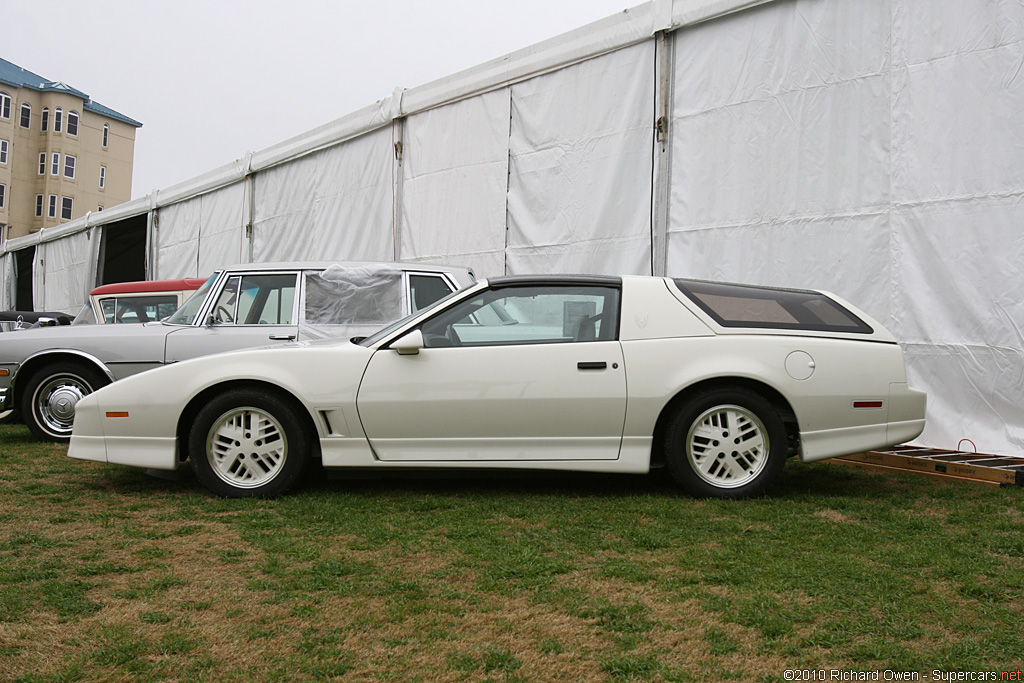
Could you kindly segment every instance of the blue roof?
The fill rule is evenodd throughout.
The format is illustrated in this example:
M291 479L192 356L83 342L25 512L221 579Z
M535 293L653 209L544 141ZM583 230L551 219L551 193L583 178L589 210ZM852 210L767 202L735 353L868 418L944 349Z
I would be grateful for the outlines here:
M122 114L91 100L89 95L62 82L51 81L10 62L0 58L0 83L10 85L14 87L31 89L41 92L61 92L73 95L84 100L84 109L140 128L143 124Z

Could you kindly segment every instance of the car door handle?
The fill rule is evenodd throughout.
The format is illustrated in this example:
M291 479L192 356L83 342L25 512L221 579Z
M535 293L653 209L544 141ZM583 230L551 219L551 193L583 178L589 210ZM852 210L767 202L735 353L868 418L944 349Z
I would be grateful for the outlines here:
M603 361L599 361L587 362L582 361L577 363L578 370L588 370L607 369L607 363Z
M268 336L270 340L281 341L291 341L295 339L296 335L294 334L272 334Z

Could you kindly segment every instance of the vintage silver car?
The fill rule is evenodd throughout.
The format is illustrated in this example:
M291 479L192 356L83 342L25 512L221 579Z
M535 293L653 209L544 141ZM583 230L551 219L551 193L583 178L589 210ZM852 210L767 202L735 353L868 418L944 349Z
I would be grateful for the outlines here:
M216 272L176 311L163 321L137 325L96 325L70 326L0 335L0 414L17 407L30 430L40 439L66 441L70 438L77 401L101 386L148 369L207 354L297 340L365 335L476 281L472 271L462 268L421 264L343 262L339 263L283 263L242 265Z

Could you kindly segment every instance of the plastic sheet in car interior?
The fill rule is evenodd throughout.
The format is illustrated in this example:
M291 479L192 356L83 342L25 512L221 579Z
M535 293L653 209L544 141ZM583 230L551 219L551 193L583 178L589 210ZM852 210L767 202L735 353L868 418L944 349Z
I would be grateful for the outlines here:
M354 336L374 331L403 316L405 305L403 271L384 264L368 264L356 266L333 265L322 271L304 271L305 300L300 312L299 338L311 339Z

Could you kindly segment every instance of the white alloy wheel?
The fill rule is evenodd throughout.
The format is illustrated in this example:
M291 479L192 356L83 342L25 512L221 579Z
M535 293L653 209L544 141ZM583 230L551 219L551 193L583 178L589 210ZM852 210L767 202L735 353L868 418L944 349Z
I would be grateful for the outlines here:
M675 408L665 429L663 444L667 468L674 481L694 495L715 498L744 498L763 494L782 471L787 453L787 433L778 408L759 394L745 387L722 385L695 392Z
M256 387L231 388L208 398L196 414L188 435L188 454L193 468L201 482L217 495L227 497L273 497L285 492L299 481L311 458L313 428L300 403L283 393Z
M694 471L702 480L716 487L727 488L738 488L758 478L768 461L770 446L767 430L757 415L739 405L720 405L708 409L693 421L686 438L686 453Z
M259 488L272 480L282 471L288 456L288 439L280 422L270 413L252 406L232 408L215 420L207 435L206 454L213 473L230 486L246 489Z

